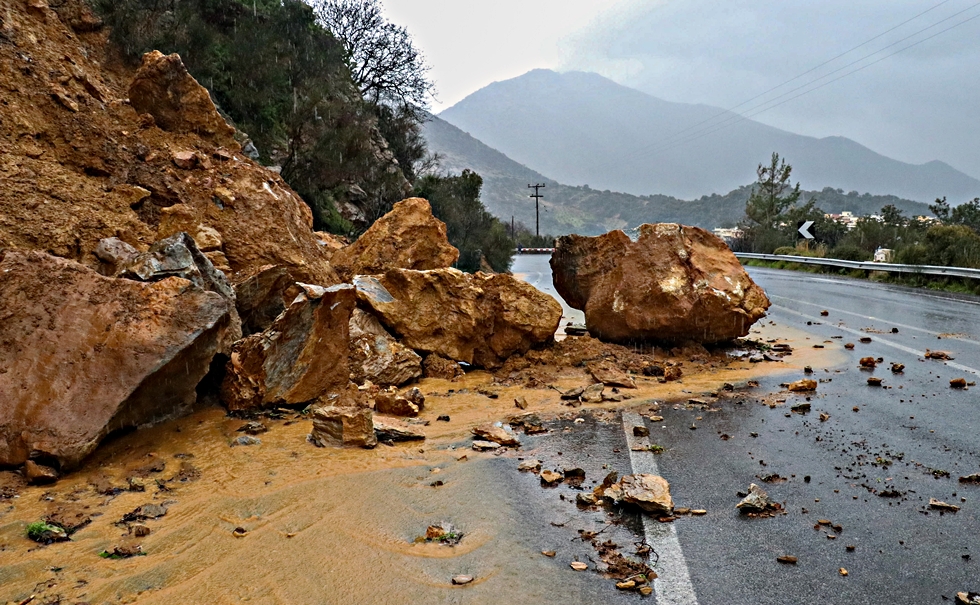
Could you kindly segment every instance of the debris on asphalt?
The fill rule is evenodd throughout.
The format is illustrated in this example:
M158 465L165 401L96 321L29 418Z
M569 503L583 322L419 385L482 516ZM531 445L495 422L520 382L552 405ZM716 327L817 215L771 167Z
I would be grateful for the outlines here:
M899 374L904 372L905 365L900 363L891 363L891 372L895 374Z
M946 361L955 359L951 354L945 351L932 351L927 348L924 357L928 359L938 360L942 360Z
M959 477L959 482L961 483L976 484L980 484L980 473L975 473L973 474Z
M556 551L552 550L545 550L541 551L541 554L547 557L552 558L556 556Z
M929 498L929 504L930 508L947 512L951 512L955 513L959 511L960 507L956 505L949 504L934 498Z
M422 440L426 438L425 434L418 425L395 417L386 417L375 415L371 418L376 437L379 441L386 442L396 442Z
M778 556L776 560L780 563L794 565L798 562L798 558L795 556L788 555Z
M526 471L535 472L541 470L542 462L539 460L534 459L530 460L524 460L518 464L518 471Z
M451 581L453 585L465 585L471 583L475 579L471 576L465 575L458 575L453 577Z
M507 425L498 422L493 424L483 425L472 429L472 433L477 437L483 440L494 442L503 446L520 446L520 440L517 434Z
M741 512L750 516L773 516L778 512L782 510L782 506L778 503L772 500L766 492L756 484L752 483L743 498L736 506Z
M980 605L980 593L972 592L967 592L958 592L956 596L956 601L958 605Z
M817 387L817 381L810 379L804 379L793 382L788 385L788 390L792 392L807 392L816 391Z
M860 359L859 363L861 368L868 368L872 369L877 366L877 362L875 358L870 356L868 357L864 357Z
M540 480L543 485L553 485L562 482L564 479L564 475L560 472L549 470L543 470L540 474Z
M868 377L867 382L868 386L878 387L882 386L882 379L878 377Z
M571 568L576 571L584 571L588 569L588 565L585 563L577 561L574 561L569 564Z
M844 568L841 568L838 570L840 575L845 577L849 575L848 570Z
M957 378L950 380L950 387L957 389L963 389L967 388L967 379L960 377L962 378Z
M250 421L237 429L236 432L243 432L249 435L257 435L268 431L268 428L262 423L258 421Z

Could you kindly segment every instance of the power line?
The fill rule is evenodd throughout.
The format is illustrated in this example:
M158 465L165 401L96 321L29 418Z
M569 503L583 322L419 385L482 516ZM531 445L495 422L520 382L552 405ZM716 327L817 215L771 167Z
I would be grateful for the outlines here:
M925 38L901 48L896 51L850 71L830 80L777 103L769 104L792 93L808 87L825 78L864 60L880 52L927 30L938 24L934 24L880 50L870 54L844 67L819 78L812 80L806 84L749 109L746 113L733 115L723 121L692 133L676 141L660 142L659 146L633 155L631 159L651 156L688 143L742 122L748 119L822 88L841 79L870 67L915 46L925 42L975 19L980 18L979 14L968 18ZM956 15L980 5L978 3L963 11Z
M925 10L881 33L817 65L812 68L793 77L761 93L695 124L672 134L671 137L681 134L736 110L744 105L762 97L821 68L882 37L894 31L928 13L946 4L952 0L945 0Z
M731 126L744 120L746 114L822 80L895 46L979 6L980 1L972 5L873 52L867 54L833 71L811 80L802 85L754 106L742 113L733 112L738 108L766 95L852 52L951 1L945 0L915 15L893 27L810 69L741 103L690 126L669 135L656 143L640 148L634 152L632 159L649 156L674 147L675 142L683 144L701 137L680 136L701 126L713 121L722 116L728 116L722 121L691 133L695 135L706 131L717 132L716 127L731 121ZM962 24L964 21L938 33L938 35ZM885 57L889 57L916 44L913 44ZM919 41L923 42L936 36L934 35ZM762 111L776 107L780 103ZM880 59L868 65L880 62ZM845 76L860 70L849 72ZM762 112L758 112L751 115L757 115Z

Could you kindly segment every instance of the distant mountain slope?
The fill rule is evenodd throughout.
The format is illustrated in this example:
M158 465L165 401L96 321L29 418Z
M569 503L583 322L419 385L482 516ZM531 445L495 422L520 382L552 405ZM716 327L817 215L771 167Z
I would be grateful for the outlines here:
M566 183L640 194L658 193L686 198L731 190L754 179L756 165L767 161L773 150L787 159L804 188L829 187L894 195L927 203L945 195L954 204L980 195L980 181L937 161L917 166L890 159L844 137L813 138L790 133L747 119L687 144L670 146L671 134L717 116L722 110L708 106L668 102L620 85L593 73L574 72L561 74L546 70L535 70L520 77L486 86L438 115L519 163ZM660 153L649 153L661 147L669 147Z
M743 186L725 195L704 196L692 202L663 195L641 196L563 185L513 160L445 121L433 116L424 127L424 135L431 151L441 154L440 170L455 174L471 168L485 179L481 198L490 212L507 223L513 217L533 230L535 217L533 200L529 199L527 185L533 183L544 183L541 219L541 232L555 235L571 233L594 235L614 229L634 227L645 222L677 222L711 229L736 223L742 217L751 186ZM928 205L891 196L850 195L827 188L820 192L804 192L804 201L816 196L818 205L827 212L851 211L858 215L875 213L888 204L893 204L909 215L928 214Z

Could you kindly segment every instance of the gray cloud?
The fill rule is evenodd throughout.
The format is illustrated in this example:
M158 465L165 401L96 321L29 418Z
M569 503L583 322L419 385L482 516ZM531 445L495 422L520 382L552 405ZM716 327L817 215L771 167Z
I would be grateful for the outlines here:
M653 3L637 0L617 7L564 41L563 69L591 70L663 99L729 108L791 78L939 3L904 0L826 0L820 3L782 0L729 0L723 3L707 0L670 0ZM843 135L895 159L918 163L939 159L975 177L980 176L980 77L980 17L823 88L752 118L783 129L814 136ZM965 8L969 11L854 66L868 63L980 12L975 0L950 0L938 8L769 96L775 96L895 42ZM741 112L765 100L768 96L735 110Z

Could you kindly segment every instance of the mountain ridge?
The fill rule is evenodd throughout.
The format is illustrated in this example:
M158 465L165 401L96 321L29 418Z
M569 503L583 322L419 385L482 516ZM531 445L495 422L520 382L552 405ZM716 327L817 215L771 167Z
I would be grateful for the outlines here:
M541 217L541 232L556 235L570 233L597 235L613 229L628 229L645 222L675 222L708 228L733 225L744 216L745 203L751 191L751 185L743 185L723 195L714 194L687 201L664 195L639 196L582 186L565 185L522 164L436 116L431 116L422 129L430 149L440 155L440 169L451 174L468 169L480 174L484 181L481 198L488 210L507 224L513 218L533 230L535 222L534 205L528 197L527 184L544 183ZM804 191L804 201L815 198L817 205L827 212L851 211L858 215L878 212L884 205L893 204L910 216L930 213L926 204L889 196L857 195L826 189L819 191Z
M548 70L534 70L519 77L490 84L437 115L526 167L571 185L586 185L640 195L658 193L688 199L707 194L728 192L755 178L755 168L775 150L794 167L794 175L805 188L833 187L930 202L941 196L957 203L980 195L980 181L939 160L916 165L888 158L844 136L814 137L787 132L708 105L670 102L618 84L599 75L586 72L559 73ZM737 120L730 126L682 145L673 145L673 133L690 128L675 137L678 141L698 134L698 123L718 117Z

